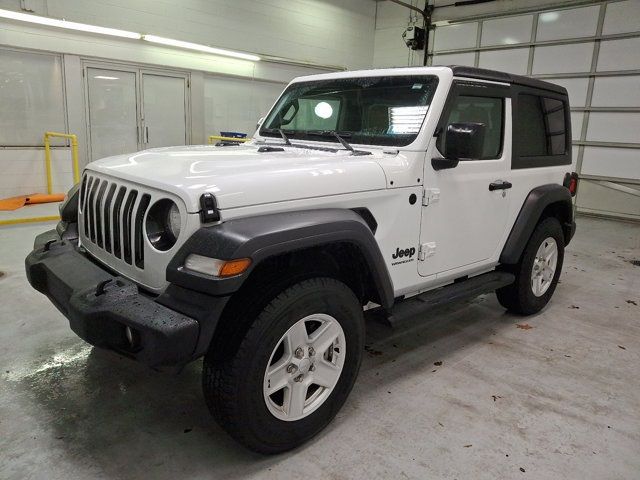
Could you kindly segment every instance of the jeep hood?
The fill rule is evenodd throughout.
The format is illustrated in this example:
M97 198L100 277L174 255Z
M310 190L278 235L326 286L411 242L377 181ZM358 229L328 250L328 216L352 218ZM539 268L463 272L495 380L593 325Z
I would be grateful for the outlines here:
M199 199L203 193L210 192L215 195L219 209L226 209L284 201L382 189L386 187L385 173L377 161L383 154L379 151L370 155L356 156L345 150L330 152L277 145L285 151L258 152L260 145L247 145L219 147L202 145L196 146L156 148L131 154L110 157L90 163L86 169L160 190L169 191L183 198L189 211L196 212L200 210Z

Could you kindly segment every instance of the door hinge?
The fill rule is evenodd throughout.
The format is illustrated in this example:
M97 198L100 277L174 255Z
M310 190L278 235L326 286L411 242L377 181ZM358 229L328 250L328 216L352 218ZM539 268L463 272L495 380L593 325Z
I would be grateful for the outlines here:
M427 258L435 255L436 249L436 242L429 242L425 243L419 245L418 259L423 262Z
M423 189L423 196L422 205L425 206L438 202L440 197L440 190L436 188L429 189Z

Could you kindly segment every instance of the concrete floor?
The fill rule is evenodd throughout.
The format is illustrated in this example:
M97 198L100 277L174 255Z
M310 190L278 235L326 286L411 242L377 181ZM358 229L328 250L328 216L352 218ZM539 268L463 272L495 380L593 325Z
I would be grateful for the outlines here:
M293 453L267 458L247 452L228 438L211 420L202 400L198 361L179 376L154 372L108 352L93 350L71 333L62 315L42 296L27 286L22 263L35 234L49 225L0 228L0 323L0 479L178 478L423 479L639 479L640 471L640 268L630 261L640 259L640 226L580 217L577 236L567 252L563 276L551 304L536 317L520 318L503 312L492 294L395 331L373 320L368 325L368 346L360 376L349 400L334 422L318 437Z

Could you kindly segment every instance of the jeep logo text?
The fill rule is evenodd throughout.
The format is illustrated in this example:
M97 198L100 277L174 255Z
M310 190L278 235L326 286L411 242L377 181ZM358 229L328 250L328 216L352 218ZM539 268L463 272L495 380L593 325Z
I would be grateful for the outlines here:
M412 257L415 253L415 249L416 248L412 247L410 248L402 249L398 248L394 254L392 254L392 258L395 259L405 257Z

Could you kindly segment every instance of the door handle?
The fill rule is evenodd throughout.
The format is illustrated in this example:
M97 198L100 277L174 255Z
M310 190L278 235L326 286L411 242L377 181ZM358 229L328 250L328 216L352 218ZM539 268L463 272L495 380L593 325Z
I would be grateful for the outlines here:
M497 181L489 184L489 191L499 190L503 190L512 188L512 183L511 183L507 181Z
M144 131L145 135L144 144L149 143L149 127L147 126L145 126L145 130Z

